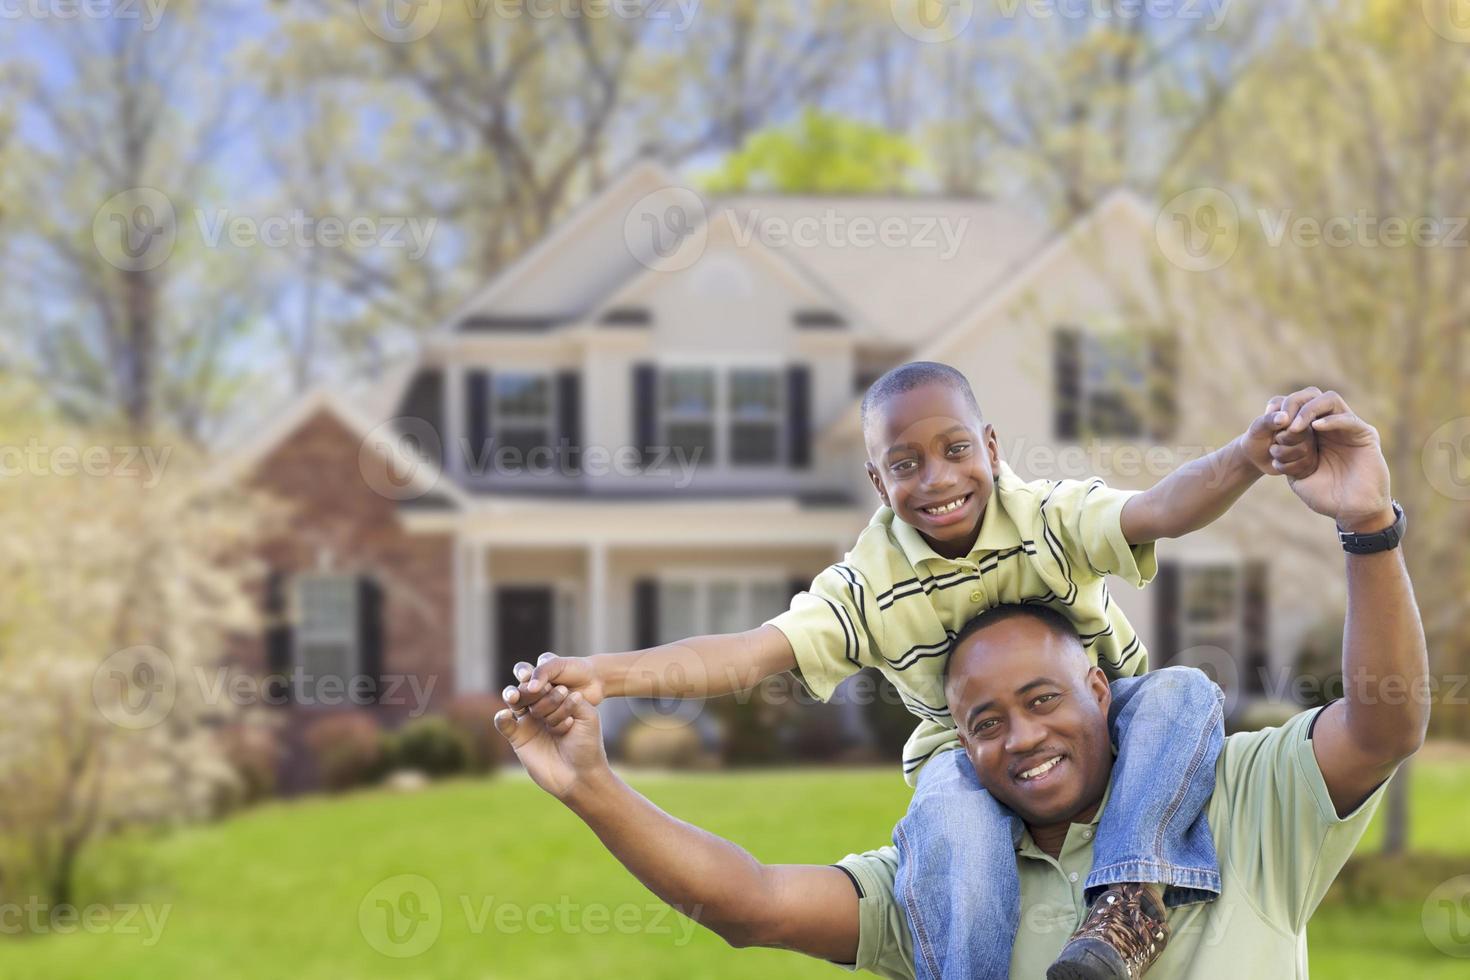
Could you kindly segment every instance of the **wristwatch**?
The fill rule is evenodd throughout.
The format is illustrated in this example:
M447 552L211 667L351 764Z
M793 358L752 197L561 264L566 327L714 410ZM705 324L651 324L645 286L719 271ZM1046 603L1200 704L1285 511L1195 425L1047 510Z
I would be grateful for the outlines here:
M1360 555L1369 554L1390 550L1399 546L1404 536L1406 528L1406 515L1397 501L1393 500L1392 505L1396 521L1389 527L1380 531L1368 533L1353 533L1338 528L1338 533L1342 546L1347 553Z

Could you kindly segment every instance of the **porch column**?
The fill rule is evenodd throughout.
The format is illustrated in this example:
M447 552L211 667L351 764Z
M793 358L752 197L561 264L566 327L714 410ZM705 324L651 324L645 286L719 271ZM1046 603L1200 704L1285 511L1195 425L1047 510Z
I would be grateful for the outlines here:
M588 601L588 625L587 648L581 652L583 656L610 650L607 601L608 586L607 547L604 542L594 541L589 545L587 553Z

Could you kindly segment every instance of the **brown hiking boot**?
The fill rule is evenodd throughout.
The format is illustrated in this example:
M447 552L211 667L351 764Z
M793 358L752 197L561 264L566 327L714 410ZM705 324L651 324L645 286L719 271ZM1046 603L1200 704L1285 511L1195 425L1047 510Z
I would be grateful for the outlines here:
M1082 924L1047 971L1047 980L1137 980L1152 966L1167 944L1170 933L1163 907L1143 884L1128 883L1112 885L1095 900Z

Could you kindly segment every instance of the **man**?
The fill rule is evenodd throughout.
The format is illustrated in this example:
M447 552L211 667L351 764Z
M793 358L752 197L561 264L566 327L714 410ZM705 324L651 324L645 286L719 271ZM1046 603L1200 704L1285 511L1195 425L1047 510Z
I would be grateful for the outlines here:
M1138 899L1127 911L1160 939L1174 937L1151 971L1155 977L1306 977L1305 924L1364 830L1392 772L1421 745L1428 718L1424 637L1398 543L1404 520L1389 494L1389 476L1375 430L1357 417L1336 393L1328 392L1304 404L1289 428L1298 434L1311 427L1321 459L1313 474L1290 483L1311 510L1336 519L1347 555L1348 604L1343 657L1345 699L1299 715L1281 728L1230 736L1220 757L1207 814L1223 872L1220 898L1214 904L1163 911ZM1041 977L1078 926L1085 947L1088 931L1083 886L1092 861L1092 838L1108 799L1112 760L1107 715L1128 711L1129 681L1109 686L1065 620L1027 606L986 612L957 640L945 689L969 763L981 784L1017 815L1016 860L1021 876L1022 925L1012 952L1012 976ZM580 695L555 692L521 717L503 711L495 721L537 783L573 809L649 889L734 944L785 948L894 977L913 977L916 955L901 909L925 895L895 896L893 848L847 857L836 866L766 866L733 844L669 817L622 783L608 768L595 712ZM1090 977L1085 956L1073 956L1050 980ZM1129 958L1142 964L1154 951L1136 947ZM1135 820L1159 822L1166 814L1139 812Z

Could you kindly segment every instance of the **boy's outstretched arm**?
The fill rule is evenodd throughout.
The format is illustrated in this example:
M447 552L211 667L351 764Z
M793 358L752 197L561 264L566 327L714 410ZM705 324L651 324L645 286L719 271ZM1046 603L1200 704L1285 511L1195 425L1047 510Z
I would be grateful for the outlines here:
M796 656L786 636L774 626L765 625L740 633L699 636L638 651L566 658L545 653L534 666L523 661L512 668L519 684L505 688L503 698L514 710L527 708L558 686L581 693L594 706L607 697L652 697L692 699L721 696L748 690L770 676L796 668Z
M1217 451L1180 467L1148 490L1131 497L1121 512L1122 533L1131 546L1165 538L1179 537L1206 526L1222 516L1261 475L1279 475L1300 479L1314 472L1317 462L1316 440L1307 426L1295 424L1299 409L1322 392L1312 386L1285 396L1272 397L1264 414L1254 420L1245 433Z

